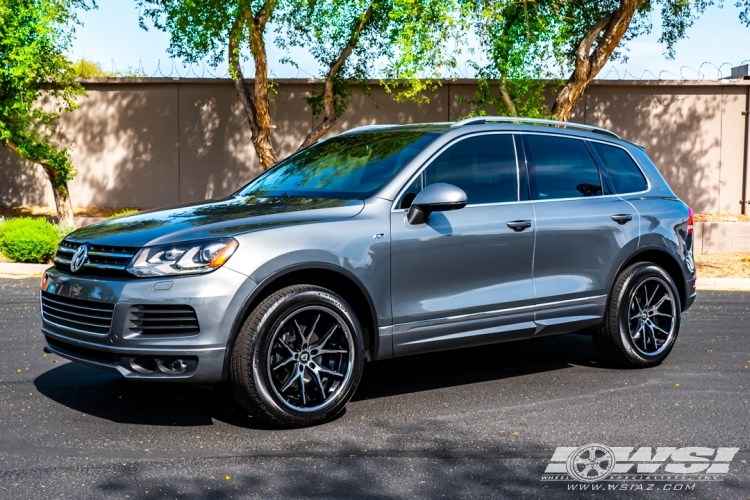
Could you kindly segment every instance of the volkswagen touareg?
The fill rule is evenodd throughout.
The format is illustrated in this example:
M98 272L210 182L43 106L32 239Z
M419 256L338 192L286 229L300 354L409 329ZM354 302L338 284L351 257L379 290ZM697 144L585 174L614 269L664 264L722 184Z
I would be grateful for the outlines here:
M663 361L675 344L682 314L695 300L695 269L692 254L692 211L670 188L642 147L598 127L540 120L481 117L453 123L363 127L326 139L288 157L227 198L149 211L105 221L74 231L61 243L53 266L43 277L40 301L46 349L70 360L121 373L126 379L205 383L228 380L239 403L252 415L283 426L303 426L326 421L341 412L356 390L365 362L419 353L576 332L589 332L602 356L612 365L647 368Z

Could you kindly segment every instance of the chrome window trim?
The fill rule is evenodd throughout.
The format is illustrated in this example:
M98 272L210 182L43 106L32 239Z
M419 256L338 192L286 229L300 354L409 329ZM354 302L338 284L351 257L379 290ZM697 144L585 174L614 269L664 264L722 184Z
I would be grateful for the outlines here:
M409 322L394 324L392 332L394 334L404 333L413 329L447 325L451 324L484 319L489 319L527 312L533 312L537 310L548 310L560 305L568 305L579 302L583 302L606 298L607 294L580 298L549 302L541 304L502 309L497 310L473 313Z
M582 141L597 142L623 149L632 159L640 171L647 183L647 189L643 191L628 193L619 193L607 195L585 197L565 198L558 198L546 200L530 200L534 203L545 202L568 201L590 199L598 199L612 197L628 196L649 193L652 187L648 176L644 173L642 168L627 148L620 145L596 138L596 139L568 135L540 132L527 132L515 132L519 135L541 135L558 137L562 137L570 139L577 139ZM595 164L597 163L592 156ZM596 168L599 168L598 163Z
M454 138L449 142L445 144L428 159L424 163L418 170L402 187L392 203L391 212L402 212L409 209L401 209L396 206L408 188L422 173L429 166L444 152L452 146L463 140L477 136L490 135L513 135L517 133L513 131L497 131L484 131L462 135ZM520 171L518 151L515 140L512 141L515 156L517 185L517 201L476 204L467 204L465 208L484 206L492 206L528 202L528 200L520 200Z

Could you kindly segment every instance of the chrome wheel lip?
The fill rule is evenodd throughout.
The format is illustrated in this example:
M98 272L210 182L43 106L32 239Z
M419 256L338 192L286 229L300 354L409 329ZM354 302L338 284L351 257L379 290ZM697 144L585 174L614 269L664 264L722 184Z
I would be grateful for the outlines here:
M660 277L650 276L640 281L632 290L629 295L626 321L628 334L632 345L640 355L647 357L653 357L661 354L670 347L676 334L677 304L673 290L667 281ZM646 336L652 336L654 345L656 347L655 337L658 330L668 332L664 341L657 349L648 350L648 340ZM641 305L637 298L637 293L644 287L647 300L649 294L648 283L656 283L657 287L651 294L651 298ZM668 326L666 330L658 325L654 325L652 318L657 317L662 318L670 317ZM665 309L664 301L669 303L669 314L665 314ZM642 339L646 339L646 345L644 349ZM633 324L636 319L636 325L635 330ZM666 295L667 299L661 299ZM659 336L664 335L660 331ZM657 306L660 300L663 301Z
M272 390L278 400L291 410L302 413L311 413L323 410L335 404L339 397L346 389L352 376L354 365L354 343L351 329L340 312L330 307L319 305L312 305L298 308L287 314L274 330L266 352L266 359L268 379ZM327 397L321 404L309 407L297 406L286 399L276 385L273 370L272 354L276 340L290 321L300 314L309 311L318 311L333 317L348 342L346 370L344 375L336 390ZM308 359L301 364L310 363L316 356L308 354ZM303 358L304 349L297 352L297 359ZM304 375L310 368L302 367Z

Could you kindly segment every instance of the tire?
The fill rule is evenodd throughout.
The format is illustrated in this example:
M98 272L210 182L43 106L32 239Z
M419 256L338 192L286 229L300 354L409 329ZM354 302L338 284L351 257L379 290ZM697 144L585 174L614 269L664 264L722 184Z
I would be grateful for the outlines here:
M342 298L329 290L313 285L294 285L275 292L261 302L245 321L235 341L231 358L230 381L233 393L239 404L253 416L282 427L302 427L322 423L340 414L353 395L360 380L364 364L364 341L361 327L353 310Z
M604 323L593 335L595 346L603 357L610 363L618 367L641 368L656 366L661 363L670 353L675 343L679 330L682 311L679 294L673 281L667 272L653 263L641 262L630 266L621 272L616 281L609 299Z

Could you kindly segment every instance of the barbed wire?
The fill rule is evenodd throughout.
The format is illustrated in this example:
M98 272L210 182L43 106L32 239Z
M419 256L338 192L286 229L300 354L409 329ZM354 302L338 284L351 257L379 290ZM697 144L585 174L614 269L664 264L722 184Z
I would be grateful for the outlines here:
M170 58L166 64L158 59L154 71L147 72L141 59L135 67L129 65L123 70L119 69L113 59L110 64L111 68L108 72L96 63L79 65L78 78L106 81L115 78L162 78L181 79L185 78L212 79L230 79L228 68L221 69L203 62L192 64L182 64ZM611 65L597 76L596 80L664 80L719 81L729 77L731 68L750 63L750 58L736 64L725 62L718 65L709 61L703 62L697 69L687 66L681 66L678 74L666 68L655 73L648 69L637 75L625 68L621 68ZM473 78L473 72L468 61L461 67L456 69L458 74L444 74L444 79L457 78ZM318 75L314 75L294 65L296 76L291 78L318 78ZM372 78L380 78L385 69L385 64L380 60L373 69ZM271 71L271 78L289 78L291 77L279 77ZM567 78L567 75L557 75L553 78ZM245 74L251 74L249 67Z

